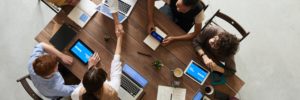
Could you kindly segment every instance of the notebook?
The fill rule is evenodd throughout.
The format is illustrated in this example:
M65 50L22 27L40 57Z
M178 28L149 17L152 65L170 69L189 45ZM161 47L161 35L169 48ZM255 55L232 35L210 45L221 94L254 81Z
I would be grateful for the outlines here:
M68 26L65 24L63 24L57 32L52 37L49 42L58 50L61 51L67 46L72 39L76 36L77 32L76 32Z
M158 87L157 100L185 100L186 93L186 89L184 88L176 88L167 86L159 85Z
M156 29L156 31L151 32L144 40L143 42L153 50L155 51L159 46L162 42L164 38L165 39L167 36L167 35L157 27L155 27Z

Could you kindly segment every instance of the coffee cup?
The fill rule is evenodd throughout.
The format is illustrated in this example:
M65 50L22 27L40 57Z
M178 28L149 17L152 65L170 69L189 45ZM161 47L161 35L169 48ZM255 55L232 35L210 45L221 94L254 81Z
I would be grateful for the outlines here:
M174 76L178 78L182 77L183 75L183 70L179 68L175 68L173 72Z
M205 86L204 90L206 95L212 95L214 91L214 89L212 85L209 85Z

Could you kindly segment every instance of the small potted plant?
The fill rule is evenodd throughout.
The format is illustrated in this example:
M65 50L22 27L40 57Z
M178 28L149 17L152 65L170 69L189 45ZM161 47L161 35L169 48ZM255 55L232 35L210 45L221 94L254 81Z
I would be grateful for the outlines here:
M156 60L153 62L153 66L158 70L160 70L163 65L160 60Z

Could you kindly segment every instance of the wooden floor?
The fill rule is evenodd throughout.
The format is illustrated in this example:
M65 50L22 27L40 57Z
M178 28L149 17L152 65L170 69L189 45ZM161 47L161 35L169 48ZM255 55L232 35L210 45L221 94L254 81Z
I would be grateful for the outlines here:
M185 41L175 42L165 47L159 47L155 52L142 42L147 35L146 29L147 21L146 0L138 0L136 5L128 19L123 23L124 29L126 33L123 44L122 51L122 62L127 64L131 66L145 77L149 81L148 85L144 89L145 93L144 98L146 100L150 100L155 99L157 95L158 85L166 85L170 86L173 79L171 72L174 69L178 67L184 70L190 61L190 60L194 60L201 63L199 58L193 48L190 41ZM58 13L55 17L41 32L35 39L39 42L45 42L49 43L50 39L60 27L64 23L69 25L78 31L77 35L65 49L63 52L71 56L68 50L73 43L78 39L80 39L96 52L99 52L101 59L101 64L97 67L103 67L109 74L110 70L110 63L111 63L116 44L116 37L114 31L114 25L112 20L105 16L97 12L90 21L85 27L81 29L70 20L66 16L70 8L66 8L63 12ZM166 33L169 35L181 35L185 32L182 30L164 15L156 10L155 11L155 24ZM181 87L187 88L186 100L190 100L194 95L197 90L202 87L185 75L180 79L181 83ZM74 58L74 65L66 67L81 80L84 74L88 67L81 63L78 59ZM238 92L245 83L236 76L232 76L227 78L229 85L233 87ZM227 93L233 97L236 93L223 84L219 86L215 86L216 90ZM166 65L159 70L156 70L151 64L156 60L161 60L164 65ZM149 57L138 54L137 52L143 52L152 55L152 57ZM107 41L103 40L105 36L109 36L112 38ZM209 79L208 81L204 84L209 84Z

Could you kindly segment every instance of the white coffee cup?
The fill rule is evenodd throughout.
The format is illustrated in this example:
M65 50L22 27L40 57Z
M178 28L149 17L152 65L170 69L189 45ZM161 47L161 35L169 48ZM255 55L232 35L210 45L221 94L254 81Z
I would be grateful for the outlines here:
M183 75L183 70L179 68L175 68L173 72L174 76L178 78L182 77Z
M212 95L214 91L214 89L212 85L206 85L204 89L206 95Z

